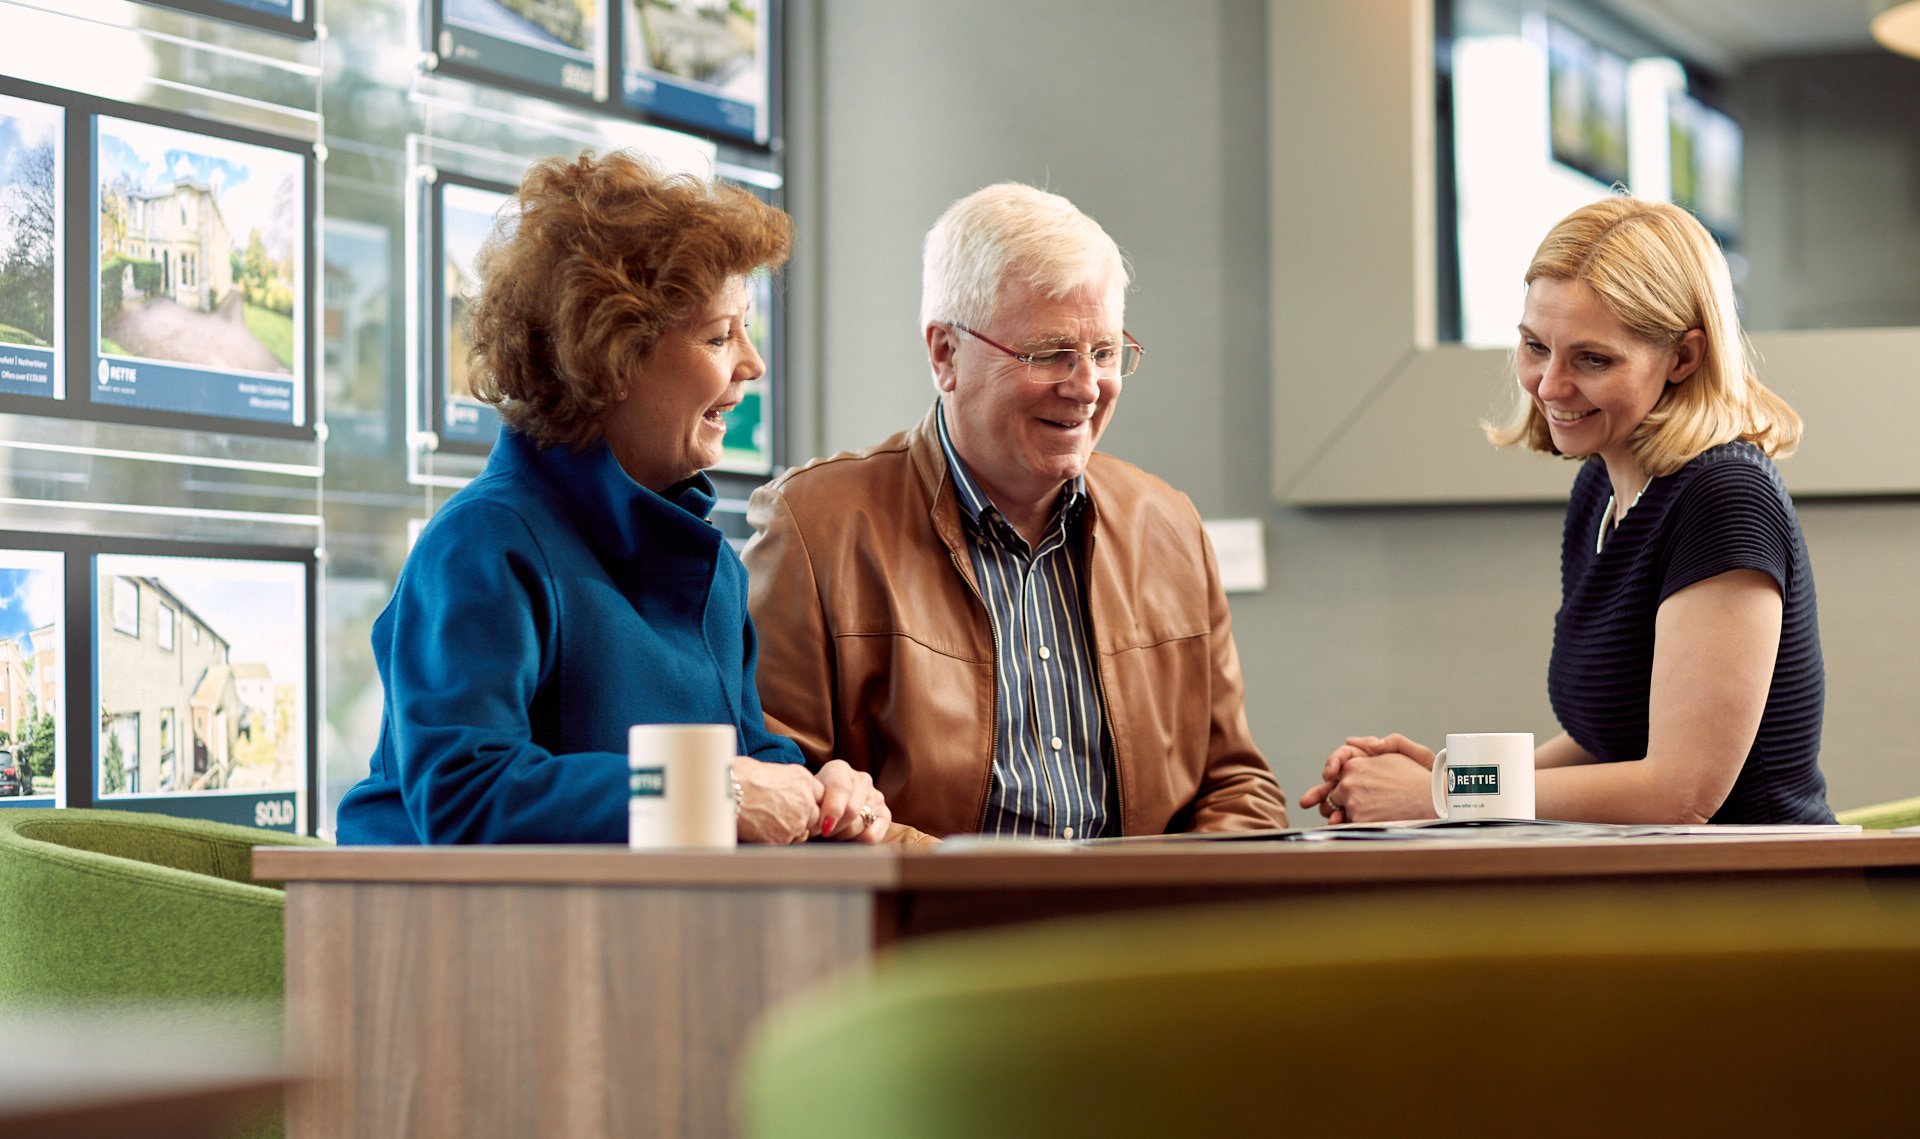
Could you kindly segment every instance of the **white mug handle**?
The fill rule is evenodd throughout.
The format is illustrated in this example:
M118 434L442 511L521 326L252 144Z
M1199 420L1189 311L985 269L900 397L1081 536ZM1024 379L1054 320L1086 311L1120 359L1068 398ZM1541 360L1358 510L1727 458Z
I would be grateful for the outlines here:
M1443 746L1435 755L1431 771L1431 794L1433 806L1437 817L1443 820L1448 817L1448 807L1444 784L1447 761L1447 749Z

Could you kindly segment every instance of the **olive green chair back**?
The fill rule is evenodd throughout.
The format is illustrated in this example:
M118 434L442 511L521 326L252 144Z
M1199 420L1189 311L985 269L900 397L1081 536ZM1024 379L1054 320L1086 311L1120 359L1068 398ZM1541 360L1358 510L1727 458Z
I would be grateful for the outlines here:
M283 890L251 880L251 847L268 844L308 845L321 842L276 832L138 812L20 808L0 811L0 1001L38 1003L61 1001L279 999L283 990Z
M1836 818L1839 823L1858 825L1870 830L1887 830L1911 826L1920 826L1920 796L1845 810L1837 813Z
M747 1054L737 1084L744 1133L762 1139L979 1136L1384 1135L1559 1136L1910 1133L1920 1112L1913 1090L1920 1016L1920 906L1911 895L1837 887L1822 895L1774 891L1419 896L1398 894L1088 919L909 943L879 960L869 973L832 983L773 1016Z

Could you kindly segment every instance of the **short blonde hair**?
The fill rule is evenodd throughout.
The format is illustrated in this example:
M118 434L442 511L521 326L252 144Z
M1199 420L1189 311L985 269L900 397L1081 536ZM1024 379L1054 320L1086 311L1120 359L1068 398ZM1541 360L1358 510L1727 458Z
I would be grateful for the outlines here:
M1802 432L1801 418L1784 400L1761 384L1751 369L1751 351L1739 324L1728 263L1714 239L1692 214L1672 204L1621 196L1607 198L1575 211L1552 228L1536 252L1524 278L1527 286L1541 278L1584 283L1632 334L1661 349L1672 348L1689 330L1700 329L1706 338L1699 370L1681 383L1667 385L1657 403L1628 439L1632 454L1649 476L1671 474L1709 448L1738 439L1753 443L1769 456L1785 457L1794 451ZM1499 446L1522 444L1542 453L1559 454L1537 404L1523 392L1505 422L1484 424L1490 441Z
M518 216L503 218L477 258L480 292L466 312L475 397L495 406L505 422L542 447L559 442L578 449L600 437L602 415L626 384L648 382L641 361L667 330L697 315L733 277L783 263L791 246L789 216L737 187L682 173L670 173L646 156L620 150L601 157L553 158L532 165L517 191Z
M1038 295L1056 299L1091 281L1110 281L1123 300L1129 276L1123 253L1102 227L1065 198L1021 183L992 184L953 203L931 229L924 242L921 323L951 322L978 328L991 324L1001 286L1009 279L1022 280Z

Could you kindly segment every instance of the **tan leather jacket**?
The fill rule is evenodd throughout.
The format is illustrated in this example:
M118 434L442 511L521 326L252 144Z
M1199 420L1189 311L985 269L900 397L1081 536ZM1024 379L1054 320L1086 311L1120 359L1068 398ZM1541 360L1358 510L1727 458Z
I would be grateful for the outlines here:
M836 757L871 773L898 822L936 836L976 832L985 818L995 744L995 658L991 628L974 580L956 497L931 414L917 426L869 449L814 461L755 491L748 511L755 533L744 552L759 648L758 682L768 726L795 739L813 767ZM1121 461L1096 453L1085 472L1091 505L1087 584L1099 679L1111 738L1123 834L1257 829L1287 824L1283 794L1249 734L1230 615L1200 519L1189 501L1165 483Z

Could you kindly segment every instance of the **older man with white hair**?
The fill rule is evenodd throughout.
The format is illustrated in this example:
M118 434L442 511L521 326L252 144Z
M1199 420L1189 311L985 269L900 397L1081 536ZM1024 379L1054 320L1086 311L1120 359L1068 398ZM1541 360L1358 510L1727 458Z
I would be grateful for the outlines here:
M1238 657L1212 552L1192 503L1161 480L1094 449L1145 349L1122 328L1128 272L1119 248L1100 226L1061 196L1013 183L989 186L953 204L926 236L921 323L938 399L920 424L871 448L811 462L755 492L748 514L756 533L744 551L759 647L759 689L770 729L792 736L815 768L837 757L872 775L902 836L972 834L1067 838L1284 827L1285 799L1246 727Z

